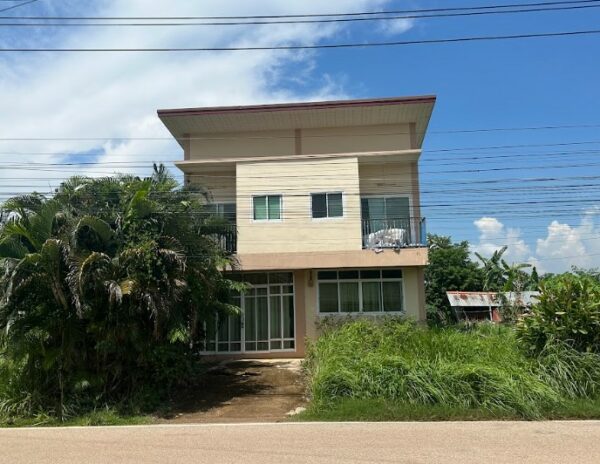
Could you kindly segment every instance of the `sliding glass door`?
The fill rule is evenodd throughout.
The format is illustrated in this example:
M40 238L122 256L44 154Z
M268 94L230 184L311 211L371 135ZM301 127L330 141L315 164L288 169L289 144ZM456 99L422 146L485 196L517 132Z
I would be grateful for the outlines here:
M216 330L207 330L207 341L204 352L221 353L240 353L282 351L295 351L295 319L293 273L271 273L269 274L250 274L241 278L250 282L252 286L245 292L235 297L233 303L241 307L241 314L228 316L216 322Z
M387 231L392 229L404 231L403 241L407 243L412 243L412 238L414 234L410 216L410 205L408 196L369 196L361 198L361 213L363 225L363 236L366 241L370 234L375 234L382 231Z

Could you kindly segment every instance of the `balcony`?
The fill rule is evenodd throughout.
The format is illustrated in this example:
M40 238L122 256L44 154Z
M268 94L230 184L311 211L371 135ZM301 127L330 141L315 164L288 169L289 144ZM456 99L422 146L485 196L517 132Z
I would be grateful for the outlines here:
M363 249L379 249L390 248L394 249L414 247L427 247L425 218L418 218L406 217L394 219L389 218L385 219L378 219L362 220L362 227Z
M204 233L213 240L225 251L232 254L237 252L237 230L235 224L225 223L217 223L217 224L204 225Z

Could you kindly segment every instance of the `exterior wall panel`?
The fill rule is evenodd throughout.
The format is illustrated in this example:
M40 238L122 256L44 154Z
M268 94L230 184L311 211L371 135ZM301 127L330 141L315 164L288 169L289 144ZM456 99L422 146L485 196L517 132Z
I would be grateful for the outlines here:
M308 154L371 152L405 150L411 149L410 124L391 124L389 125L370 125L350 127L341 127L310 129L302 129L302 154Z
M333 160L321 160L317 159L304 161L248 163L237 163L237 207L238 253L243 254L354 250L361 250L362 246L360 210L358 159L354 158L342 158ZM340 218L320 219L313 219L311 213L311 194L323 192L343 192L344 216ZM254 195L282 194L282 219L273 221L255 221L253 217L252 200Z
M279 130L277 131L243 132L232 132L196 135L190 135L190 160L202 159L200 160L240 157L279 156L289 156L295 154L295 130Z

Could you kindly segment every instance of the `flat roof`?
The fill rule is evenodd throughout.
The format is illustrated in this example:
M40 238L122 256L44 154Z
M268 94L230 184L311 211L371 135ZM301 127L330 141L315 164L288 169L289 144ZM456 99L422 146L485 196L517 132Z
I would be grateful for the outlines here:
M434 95L308 102L295 102L258 105L226 106L168 109L161 109L157 111L159 117L174 137L182 144L182 139L188 136L232 132L249 132L265 130L305 129L325 127L345 127L352 126L415 123L418 143L421 146L436 99Z

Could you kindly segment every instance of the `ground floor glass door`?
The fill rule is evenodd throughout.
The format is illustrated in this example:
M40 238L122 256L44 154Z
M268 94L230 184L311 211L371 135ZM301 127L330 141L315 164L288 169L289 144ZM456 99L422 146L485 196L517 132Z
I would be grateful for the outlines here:
M241 353L283 351L295 351L295 317L293 273L270 273L268 274L245 274L241 277L242 281L248 282L251 286L247 291L235 297L233 303L240 307L242 311L240 315L231 315L216 321L215 328L211 330L212 323L207 324L205 352L212 353Z

